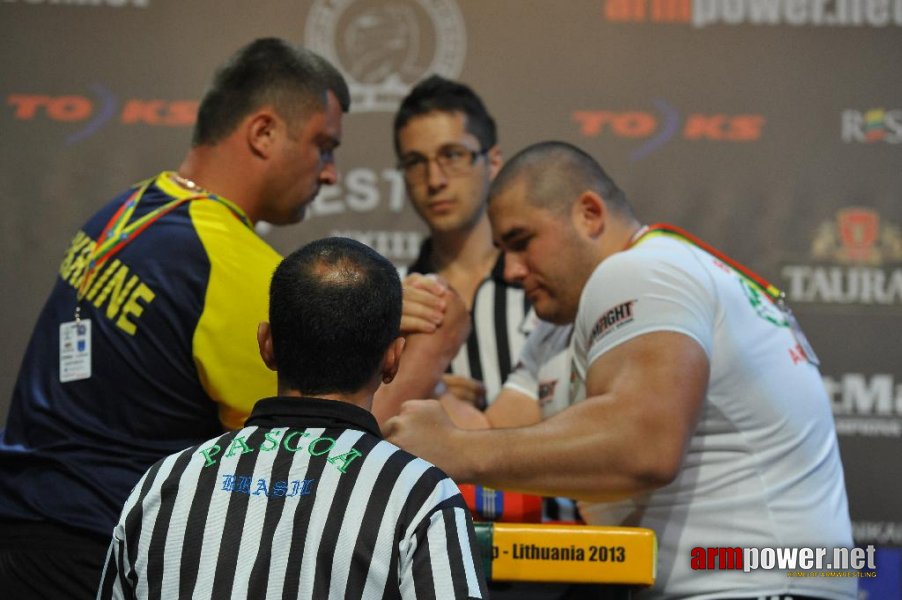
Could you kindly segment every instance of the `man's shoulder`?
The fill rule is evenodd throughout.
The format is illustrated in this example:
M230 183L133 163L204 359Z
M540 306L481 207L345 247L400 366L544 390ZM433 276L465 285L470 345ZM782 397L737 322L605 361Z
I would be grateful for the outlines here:
M197 453L199 449L207 447L216 442L220 437L216 437L191 447L171 453L156 460L141 476L136 485L132 489L125 507L135 503L139 498L147 496L152 497L159 494L161 486L177 461L184 463Z
M616 253L606 258L597 265L587 281L583 291L583 295L595 292L608 292L620 284L634 286L650 278L653 272L662 266L657 253L650 252L646 249L638 247Z
M114 196L104 196L102 206L94 211L84 222L82 226L82 231L92 238L99 237L100 232L109 221L115 215L117 211L142 184L142 182L138 182L116 192Z
M609 256L598 265L592 275L591 282L604 281L605 286L616 280L639 281L671 271L690 272L695 271L699 265L696 248L687 243L664 237L651 239L636 246Z
M220 277L246 289L267 289L272 274L282 259L281 255L252 229L238 219L225 207L214 201L194 201L189 209L192 224L204 254L214 268L215 273Z

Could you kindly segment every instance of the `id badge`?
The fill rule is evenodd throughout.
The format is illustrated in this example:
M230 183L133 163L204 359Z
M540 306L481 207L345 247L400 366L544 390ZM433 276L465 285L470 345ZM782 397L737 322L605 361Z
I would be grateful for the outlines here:
M808 362L815 366L819 366L820 362L811 345L789 307L784 305L781 308L796 342L803 352Z
M91 322L88 318L60 324L60 362L59 366L60 380L63 383L91 378Z

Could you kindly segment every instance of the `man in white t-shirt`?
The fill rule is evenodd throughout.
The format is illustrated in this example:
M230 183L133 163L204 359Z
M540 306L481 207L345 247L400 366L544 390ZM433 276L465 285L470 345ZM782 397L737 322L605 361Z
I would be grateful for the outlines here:
M714 599L742 598L855 599L854 578L788 576L787 571L758 569L747 573L716 561L712 568L696 570L699 553L722 548L821 548L850 547L852 543L844 481L832 417L813 353L771 285L685 232L670 226L641 227L623 194L592 157L567 143L549 142L528 147L506 164L493 183L489 200L494 239L505 252L505 278L522 284L539 317L556 324L574 323L570 348L571 372L566 395L558 388L551 395L561 412L530 427L474 431L455 429L439 405L430 401L408 402L400 416L387 424L390 440L440 466L456 480L582 499L581 514L591 524L618 524L654 528L659 542L658 579L646 597Z

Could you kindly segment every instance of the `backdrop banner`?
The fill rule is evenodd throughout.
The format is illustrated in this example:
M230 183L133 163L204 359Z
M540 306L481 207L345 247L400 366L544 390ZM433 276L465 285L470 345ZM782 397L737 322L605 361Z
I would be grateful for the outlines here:
M284 254L323 235L344 235L364 241L400 266L413 261L425 230L408 204L392 150L391 119L401 97L420 79L434 72L469 83L481 94L498 123L502 149L508 157L529 143L552 138L572 142L592 153L625 190L643 222L670 222L689 230L782 287L820 357L840 440L857 544L881 546L879 577L861 579L863 594L899 600L902 523L902 275L902 0L390 0L263 0L225 3L213 0L0 0L0 196L3 208L0 313L5 349L0 367L0 423L5 417L16 374L32 327L72 236L92 212L129 184L178 165L187 149L197 106L214 68L238 47L258 36L279 36L311 47L337 64L351 82L353 101L338 159L342 176L339 185L323 190L301 225L261 232Z

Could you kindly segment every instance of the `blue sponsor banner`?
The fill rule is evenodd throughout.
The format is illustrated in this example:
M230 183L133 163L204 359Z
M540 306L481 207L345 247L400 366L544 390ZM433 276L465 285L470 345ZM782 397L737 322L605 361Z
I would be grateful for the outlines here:
M876 574L875 578L862 577L859 581L859 600L902 600L902 548L878 548L875 554Z

